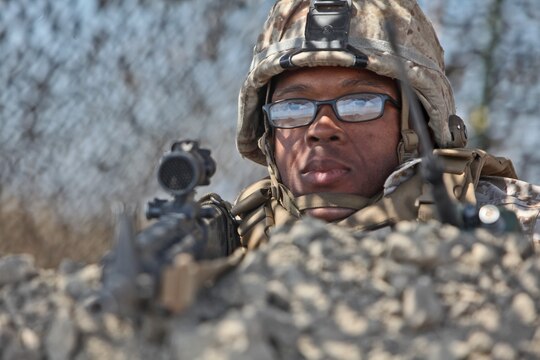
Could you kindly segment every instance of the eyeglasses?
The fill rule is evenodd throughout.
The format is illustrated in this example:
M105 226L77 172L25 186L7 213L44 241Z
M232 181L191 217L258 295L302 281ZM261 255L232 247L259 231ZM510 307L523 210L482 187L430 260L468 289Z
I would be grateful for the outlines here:
M371 93L357 93L342 96L332 100L319 101L301 98L289 99L281 100L264 105L263 108L271 125L276 128L295 128L310 125L315 119L320 105L331 105L336 117L341 121L354 123L368 121L378 119L383 115L385 105L387 101L399 109L401 104L387 94Z

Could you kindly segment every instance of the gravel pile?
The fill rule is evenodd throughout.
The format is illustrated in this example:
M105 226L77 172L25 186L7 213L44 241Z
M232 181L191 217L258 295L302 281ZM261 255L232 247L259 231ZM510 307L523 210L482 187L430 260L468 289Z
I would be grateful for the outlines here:
M538 300L540 293L540 260L527 240L519 236L495 236L484 230L467 233L434 222L426 224L402 223L392 232L387 230L355 235L314 220L305 220L292 226L274 231L271 243L246 257L240 267L225 276L213 286L202 291L196 304L183 315L174 317L152 314L142 315L138 321L123 320L109 314L92 313L85 303L99 287L100 268L95 264L84 266L65 260L56 272L36 269L30 256L11 256L0 259L0 358L9 359L172 359L413 359L422 358L445 359L523 359L540 357L540 326Z

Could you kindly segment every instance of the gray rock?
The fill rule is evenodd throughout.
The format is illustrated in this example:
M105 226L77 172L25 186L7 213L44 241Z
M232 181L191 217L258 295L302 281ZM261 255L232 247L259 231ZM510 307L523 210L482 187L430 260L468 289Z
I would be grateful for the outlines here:
M291 304L291 295L288 289L284 285L284 284L276 280L272 280L267 284L266 289L266 300L268 304L286 312L290 310Z
M90 296L94 291L101 276L101 269L98 265L94 264L93 265L89 265L67 274L62 277L59 286L71 296L76 299L81 299Z
M400 233L393 233L388 236L387 241L389 248L390 255L395 259L400 261L407 262L421 266L430 267L435 267L440 262L439 249L439 245L428 238L418 237L410 237Z
M47 335L45 342L47 357L52 360L65 360L70 359L74 351L78 337L77 329L68 312L68 309L65 308L58 311L52 323Z
M538 316L535 301L526 293L519 293L514 296L511 309L518 316L520 320L527 324L532 324L538 320Z
M438 324L442 318L443 313L440 302L435 293L431 279L423 276L418 279L418 281L404 291L403 298L403 313L408 325L415 329L429 328L430 327Z
M490 262L494 260L496 257L495 251L487 245L481 243L477 243L472 246L471 253L472 261L477 264L481 266Z
M526 258L530 256L534 253L534 247L532 243L526 238L521 236L510 236L505 242L505 248L507 252L511 253L515 253L519 255L523 258Z
M486 332L480 331L476 331L469 335L468 342L471 350L478 353L489 354L493 348L494 342L491 336Z
M540 296L540 260L537 256L532 259L528 259L519 270L518 278L522 286L531 294L536 297Z
M510 344L503 342L497 342L493 347L491 354L492 358L498 360L513 360L518 359L518 355L516 351Z
M92 264L84 267L63 266L64 271L34 269L36 275L0 287L0 358L59 359L213 359L356 359L369 358L408 359L427 358L454 359L477 358L511 359L540 357L540 326L537 307L539 262L538 256L517 251L519 245L507 245L508 236L495 237L484 231L464 233L434 224L402 223L392 232L382 231L366 234L354 234L308 219L276 230L269 243L247 255L246 261L211 286L202 290L191 308L176 316L141 310L138 319L128 319L93 311L86 306L85 292L99 290L98 268ZM423 241L437 251L427 251L421 247ZM420 262L414 261L412 253L424 259ZM28 263L14 262L25 269ZM448 249L446 256L439 249Z
M41 340L36 333L36 332L28 328L25 328L20 331L20 340L23 347L28 350L37 352L40 349L42 341Z
M42 358L38 352L34 350L24 349L14 345L10 344L3 353L3 359L10 360L37 360Z
M28 279L28 278L36 275L37 271L34 264L34 256L24 254L22 255L9 255L0 259L0 287L9 284L17 283Z

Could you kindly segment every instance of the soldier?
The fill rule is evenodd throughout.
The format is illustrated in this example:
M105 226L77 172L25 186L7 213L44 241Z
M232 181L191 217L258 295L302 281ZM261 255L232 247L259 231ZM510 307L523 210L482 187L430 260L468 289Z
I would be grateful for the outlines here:
M539 188L518 180L511 161L474 149L466 149L467 134L463 121L456 116L452 88L444 72L443 51L431 24L414 0L279 0L272 9L256 45L250 70L240 91L237 146L243 156L268 168L269 176L245 189L232 207L229 222L237 227L241 249L252 249L267 241L270 229L307 215L356 230L370 230L392 225L402 220L425 220L438 218L433 194L421 176L418 131L412 127L410 107L414 99L406 98L405 86L409 82L421 104L438 157L442 159L445 188L454 202L479 207L486 204L505 206L516 213L524 232L532 238L540 234L540 227L536 225L540 201ZM183 308L179 297L190 298L185 283L198 284L240 261L241 253L199 267L197 281L180 280L189 265L177 263L169 268L164 277L164 303L175 310ZM393 22L399 54L394 53L384 21ZM406 80L400 76L398 58L406 67ZM205 203L218 206L219 200L208 198ZM216 234L231 233L217 230Z
M532 237L540 228L535 228L538 211L538 188L518 180L511 161L492 156L480 150L465 149L467 134L462 120L456 116L452 88L444 72L443 51L431 24L415 1L314 1L282 0L273 7L255 48L251 68L240 94L237 146L242 155L253 161L268 166L269 178L253 185L241 194L233 211L245 221L239 227L243 245L251 248L266 240L271 227L306 214L352 228L366 230L394 224L398 221L437 218L433 197L419 174L418 134L411 126L410 110L411 100L406 98L396 59L385 28L385 20L394 24L401 59L406 65L406 75L422 105L436 149L444 164L444 178L449 195L456 201L481 206L485 204L504 205L516 212L525 232ZM259 202L252 198L258 194Z

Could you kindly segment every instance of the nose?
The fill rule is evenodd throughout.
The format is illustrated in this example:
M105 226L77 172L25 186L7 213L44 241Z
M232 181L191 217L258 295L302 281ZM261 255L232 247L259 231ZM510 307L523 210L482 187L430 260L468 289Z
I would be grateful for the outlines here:
M314 144L324 142L341 142L344 138L344 131L341 127L341 125L334 112L331 105L325 104L327 105L321 105L314 121L309 126L306 132L306 142L309 144Z

